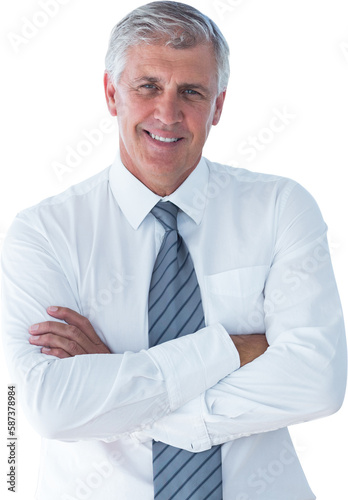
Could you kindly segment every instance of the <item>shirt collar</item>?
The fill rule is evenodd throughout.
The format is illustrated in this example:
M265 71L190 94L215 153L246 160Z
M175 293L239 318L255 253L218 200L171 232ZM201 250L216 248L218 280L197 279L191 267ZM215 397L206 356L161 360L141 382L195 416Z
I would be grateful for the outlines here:
M200 224L204 212L206 201L206 190L208 182L209 172L208 166L206 160L202 158L194 170L175 192L168 196L162 198L154 193L149 189L132 174L124 166L118 153L111 167L109 179L112 192L123 213L133 228L137 229L148 214L157 203L162 199L165 201L170 201L177 205L180 209L193 219L196 224Z

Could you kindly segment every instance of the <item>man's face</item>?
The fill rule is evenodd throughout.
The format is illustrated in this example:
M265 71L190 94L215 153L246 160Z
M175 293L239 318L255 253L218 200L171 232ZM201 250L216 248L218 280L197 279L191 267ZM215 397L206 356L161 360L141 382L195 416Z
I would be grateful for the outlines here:
M107 74L105 76L105 92L110 113L118 118L120 141L120 152L122 161L129 171L149 188L161 196L165 196L176 190L197 165L201 157L203 147L212 125L216 125L220 118L225 96L225 91L218 96L216 63L212 45L199 45L193 48L179 50L160 45L137 45L129 48L126 67L115 88Z

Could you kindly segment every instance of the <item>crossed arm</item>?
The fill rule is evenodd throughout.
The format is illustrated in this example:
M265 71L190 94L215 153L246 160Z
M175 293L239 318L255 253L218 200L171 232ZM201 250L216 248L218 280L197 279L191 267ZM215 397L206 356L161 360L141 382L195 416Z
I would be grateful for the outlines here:
M30 343L37 346L42 346L42 354L52 355L62 359L78 355L91 354L110 354L111 352L98 336L89 320L78 313L68 308L64 307L50 306L47 310L48 314L57 319L64 320L66 324L55 321L48 321L33 325L28 329L31 334ZM239 355L241 367L257 358L265 352L269 346L265 334L249 334L247 335L230 335L231 341L233 341Z
M223 328L208 327L201 332L139 352L112 353L101 339L101 327L98 335L87 319L73 311L83 311L73 273L67 274L44 234L25 222L18 220L4 246L3 313L6 353L16 381L21 384L23 405L32 424L43 436L66 440L92 439L113 440L124 434L133 433L173 415L187 404L197 400L196 410L205 412L199 418L208 430L209 438L215 431L216 441L225 442L242 436L276 429L333 413L342 403L345 388L346 352L343 322L325 236L325 226L312 215L307 221L308 208L302 208L282 223L285 228L267 279L264 292L264 316L267 335L231 336L235 348ZM53 321L46 321L45 307L54 301L69 306L48 311ZM31 340L28 344L27 329L32 321L38 321L37 329L30 328ZM113 321L109 318L108 328L113 328ZM240 359L230 360L238 352ZM115 324L115 333L121 333Z
M324 341L328 352L324 354L320 340L317 350L311 342L311 333L308 333L306 340L300 340L302 334L299 328L300 336L296 338L297 332L284 343L276 340L270 347L264 334L242 335L229 335L238 352L242 369L235 371L219 383L207 390L203 396L208 412L204 418L210 435L210 445L207 440L204 445L197 440L197 451L216 444L220 444L242 436L279 428L298 422L331 414L340 406L344 389L338 373L344 371L344 339L340 333L335 353L328 339ZM54 319L66 322L48 321L37 324L36 328L30 328L30 344L42 347L42 352L62 359L79 357L92 354L111 354L109 349L99 338L90 322L81 315L66 307L55 307L47 311ZM200 397L193 405L180 407L172 413L165 411L162 418L149 426L141 427L145 430L138 434L134 428L137 439L144 440L151 438L162 440L173 439L169 444L187 449L189 443L194 442L195 424L192 429L189 422L197 422L201 409ZM176 419L188 426L182 437L171 431L177 427ZM196 418L181 420L188 410ZM321 359L324 362L321 371L318 367ZM335 377L330 380L329 373ZM264 353L266 358L259 358ZM335 323L337 318L331 318Z

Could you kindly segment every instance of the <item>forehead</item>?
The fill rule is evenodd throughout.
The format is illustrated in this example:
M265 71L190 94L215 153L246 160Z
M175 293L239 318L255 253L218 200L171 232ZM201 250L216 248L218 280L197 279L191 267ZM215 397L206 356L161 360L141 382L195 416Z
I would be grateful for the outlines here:
M188 76L190 81L193 79L198 79L206 84L212 84L216 83L217 77L217 67L214 50L212 44L201 44L194 47L182 49L176 49L163 45L151 45L141 44L132 46L128 50L126 67L124 72L127 77L131 79L137 79L145 76L159 78L165 80L173 79L187 81Z

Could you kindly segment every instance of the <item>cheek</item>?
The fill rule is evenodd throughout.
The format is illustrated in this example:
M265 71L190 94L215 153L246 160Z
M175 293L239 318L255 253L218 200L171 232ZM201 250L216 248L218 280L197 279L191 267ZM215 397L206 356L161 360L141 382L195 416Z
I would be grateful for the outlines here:
M134 134L136 130L137 122L137 118L135 114L136 110L130 106L122 108L122 112L118 113L118 124L120 135L126 140L134 140Z
M195 131L194 132L194 142L196 142L199 147L203 147L206 141L210 131L211 127L211 123L206 121L207 120L202 121L196 127Z
M127 95L120 94L115 101L117 113L121 121L125 123L129 123L135 120L135 118L141 111L141 107L138 102L136 98L132 98Z
M191 129L196 137L196 140L201 141L206 139L209 133L212 123L214 115L211 110L204 109L199 112L195 113L195 114L192 118L191 125Z
M147 99L141 98L138 96L132 96L134 97L128 100L128 112L131 113L132 119L135 120L141 121L141 120L153 115L155 111L155 106L151 99Z

